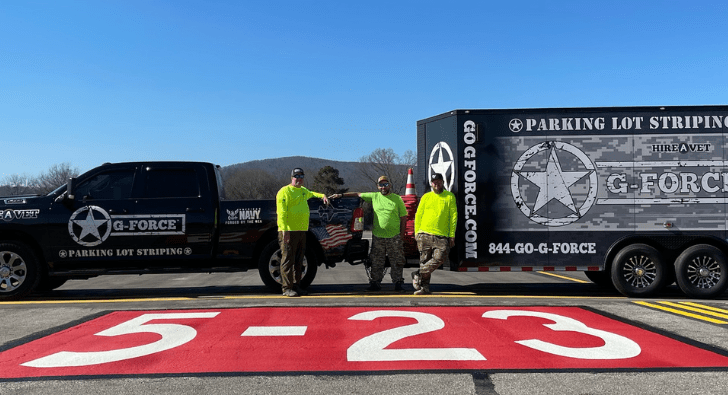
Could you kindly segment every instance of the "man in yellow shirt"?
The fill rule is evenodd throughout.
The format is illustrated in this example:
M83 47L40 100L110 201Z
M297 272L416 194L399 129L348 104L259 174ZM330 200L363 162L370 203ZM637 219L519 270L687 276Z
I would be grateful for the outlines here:
M306 234L308 230L310 213L307 200L314 197L323 199L324 204L328 204L328 199L324 194L313 192L303 187L304 177L304 171L300 168L294 168L291 174L291 184L285 186L279 190L276 197L278 232L278 239L282 254L281 261L281 277L283 296L294 297L308 293L299 287L302 275L302 267L306 243Z
M391 269L391 278L396 291L402 291L404 282L402 274L405 263L403 248L403 240L406 228L407 210L402 198L398 195L391 192L391 184L387 176L381 176L377 182L379 193L375 192L368 193L348 192L340 194L331 195L330 198L353 196L357 196L364 200L372 203L374 215L372 238L372 246L370 254L371 268L370 286L367 291L381 291L381 282L384 276L385 257L389 257Z
M455 243L455 233L457 221L457 208L454 194L444 189L444 183L442 174L434 174L431 180L432 190L422 196L417 209L415 219L415 235L420 255L420 271L412 273L415 295L423 295L431 293L429 288L431 273L443 264L448 255L450 249Z

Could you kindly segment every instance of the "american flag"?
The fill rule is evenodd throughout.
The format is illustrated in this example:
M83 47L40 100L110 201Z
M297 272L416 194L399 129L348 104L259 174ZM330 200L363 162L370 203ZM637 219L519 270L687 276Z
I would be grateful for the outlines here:
M330 224L323 227L315 227L310 230L315 234L323 248L327 250L337 247L344 244L353 237L344 226Z

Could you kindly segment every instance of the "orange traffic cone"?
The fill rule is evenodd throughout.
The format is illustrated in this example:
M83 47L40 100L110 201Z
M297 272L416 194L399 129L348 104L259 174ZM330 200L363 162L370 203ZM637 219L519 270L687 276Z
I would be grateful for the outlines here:
M408 195L414 195L416 196L415 186L413 176L413 170L414 169L410 168L408 170L408 174L406 186L405 196Z

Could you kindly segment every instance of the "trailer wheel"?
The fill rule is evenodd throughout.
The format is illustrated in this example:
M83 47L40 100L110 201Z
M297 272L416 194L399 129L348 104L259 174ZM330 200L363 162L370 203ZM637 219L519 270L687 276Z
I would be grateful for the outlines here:
M658 251L654 248L648 245L642 244L633 244L622 249L615 257L612 266L611 273L612 281L616 289L624 295L631 297L644 297L652 295L663 287L665 278L665 267Z
M32 250L22 243L10 242L6 243L0 243L0 299L8 300L21 298L34 290L38 283L40 276L40 267L37 259Z
M258 261L258 268L261 279L270 290L277 292L281 292L281 273L280 269L281 263L281 251L277 240L273 240L263 249ZM300 287L307 288L313 281L317 272L317 266L315 260L307 251L304 257L303 264L303 272Z
M607 271L585 271L584 273L587 278L592 282L597 285L603 288L614 289L614 285L612 281L611 273Z
M728 284L728 264L724 255L721 250L713 246L707 245L696 245L688 248L679 255L675 264L675 270L677 282L681 290L688 296L699 298L713 298L719 296L725 291Z

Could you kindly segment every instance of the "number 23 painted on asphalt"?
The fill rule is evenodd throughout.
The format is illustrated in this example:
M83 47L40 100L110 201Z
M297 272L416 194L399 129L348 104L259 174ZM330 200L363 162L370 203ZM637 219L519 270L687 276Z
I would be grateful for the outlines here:
M41 368L87 366L126 360L161 352L183 345L196 337L197 331L190 326L179 324L146 324L150 321L158 320L213 318L220 312L206 313L171 313L145 314L98 333L97 336L116 336L137 333L155 333L160 335L161 339L150 344L115 350L92 352L60 352L24 363L23 366ZM444 322L439 317L428 313L408 311L378 310L356 314L348 320L371 321L378 318L394 317L415 319L416 323L386 330L365 337L352 344L347 351L347 360L359 362L370 361L457 360L487 360L474 348L430 348L386 349L386 347L399 340L412 336L436 331L444 328ZM555 322L543 325L555 331L573 331L601 338L605 344L599 347L579 348L565 347L535 339L517 341L517 343L530 348L555 355L579 359L625 359L634 357L640 354L641 350L638 344L623 336L589 327L577 320L555 314L533 311L509 310L496 310L483 313L482 318L505 319L512 316L527 316L543 318Z

